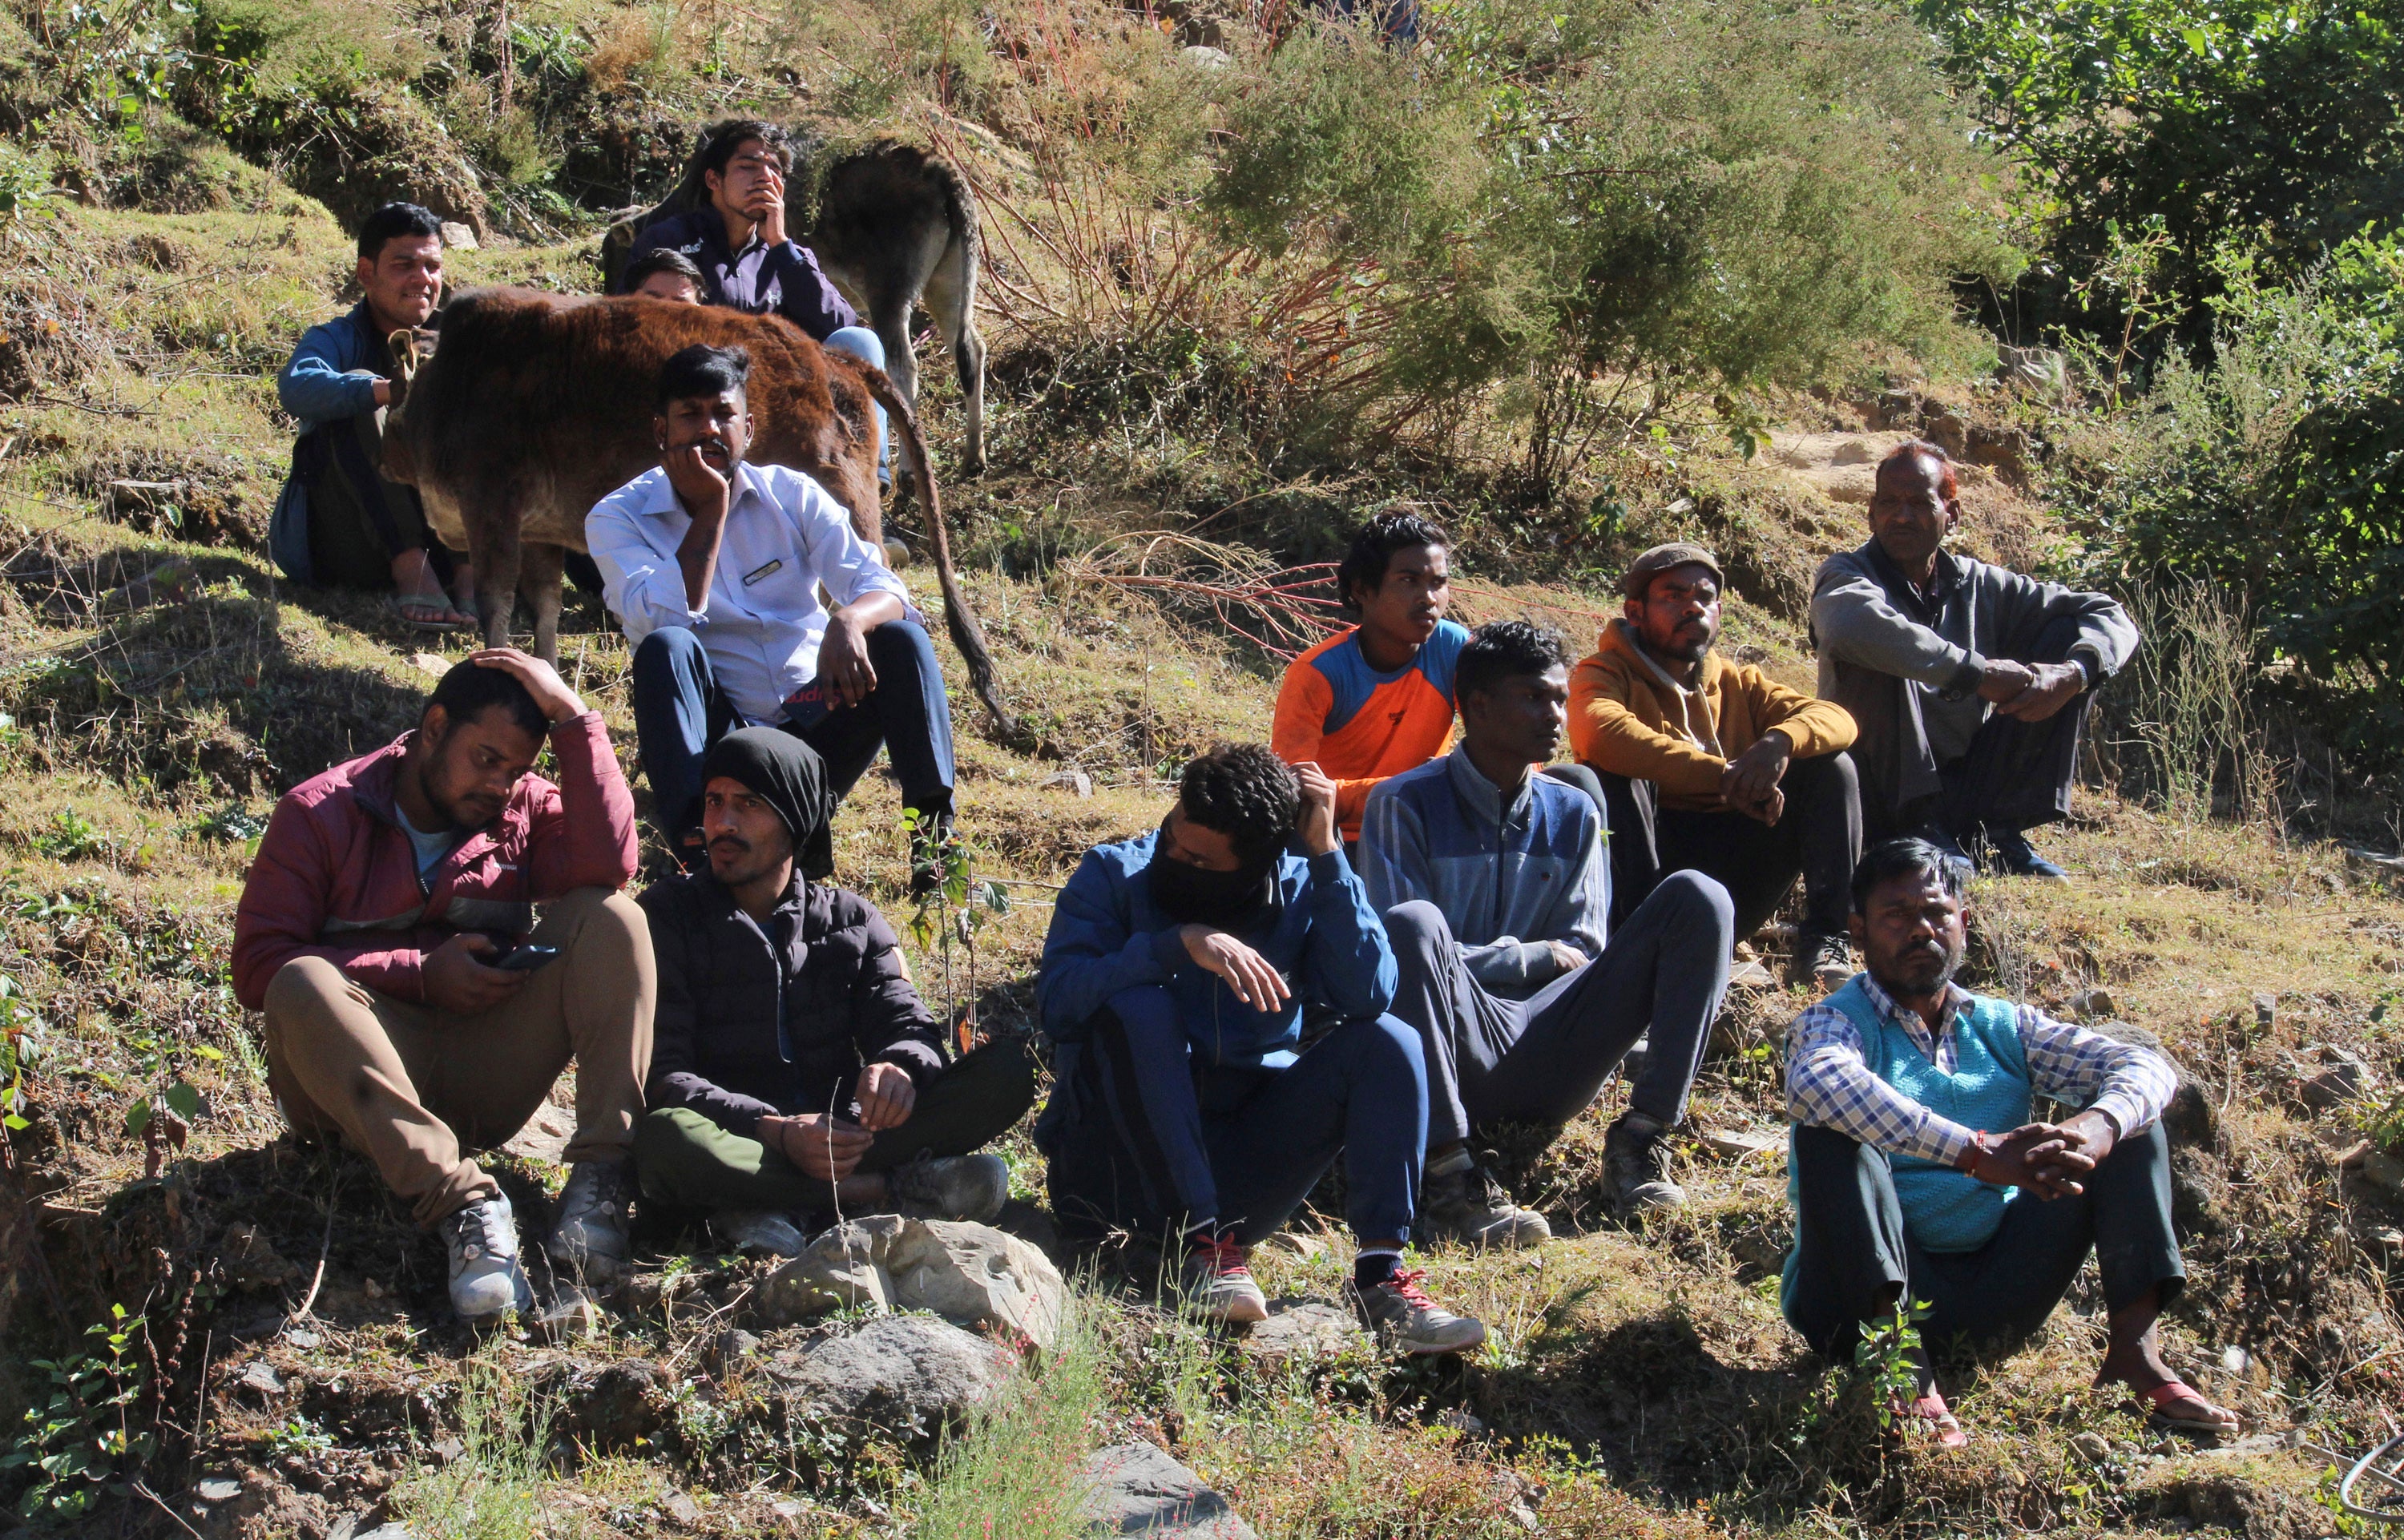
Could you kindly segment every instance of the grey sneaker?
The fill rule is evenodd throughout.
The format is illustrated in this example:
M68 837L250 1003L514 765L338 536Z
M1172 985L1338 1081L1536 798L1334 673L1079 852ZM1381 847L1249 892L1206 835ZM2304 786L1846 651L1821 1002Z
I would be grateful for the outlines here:
M1548 1224L1540 1214L1517 1207L1499 1183L1462 1149L1430 1166L1423 1184L1419 1218L1424 1232L1432 1239L1453 1240L1475 1247L1516 1248L1538 1244L1551 1237Z
M806 1249L807 1240L790 1216L776 1211L724 1211L711 1215L710 1227L721 1245L738 1253L784 1257L801 1256Z
M1182 1266L1182 1283L1186 1299L1205 1320L1225 1323L1255 1323L1267 1318L1267 1302L1250 1271L1247 1252L1229 1238L1196 1240L1187 1253Z
M960 1156L917 1160L887 1172L888 1196L896 1212L912 1218L986 1223L999 1215L1009 1196L1009 1168L999 1155L982 1154Z
M1666 1175L1665 1127L1642 1113L1631 1112L1623 1113L1607 1130L1604 1150L1607 1191L1611 1201L1623 1214L1673 1209L1686 1201L1684 1192Z
M1369 1331L1394 1350L1409 1355L1429 1355L1465 1352L1483 1345L1487 1331L1479 1321L1455 1314L1433 1301L1419 1286L1420 1270L1399 1271L1386 1282L1363 1288L1355 1281L1346 1283L1346 1296Z
M1789 987L1813 987L1824 993L1842 987L1857 971L1848 941L1843 937L1809 931L1799 931L1786 975Z
M625 1200L631 1188L629 1161L575 1162L557 1204L557 1220L545 1250L560 1271L595 1287L608 1288L622 1277L630 1253Z
M512 1309L530 1310L534 1297L518 1258L519 1238L511 1205L504 1193L473 1202L439 1221L438 1227L446 1241L449 1257L449 1293L454 1310L464 1320L474 1323L494 1320Z

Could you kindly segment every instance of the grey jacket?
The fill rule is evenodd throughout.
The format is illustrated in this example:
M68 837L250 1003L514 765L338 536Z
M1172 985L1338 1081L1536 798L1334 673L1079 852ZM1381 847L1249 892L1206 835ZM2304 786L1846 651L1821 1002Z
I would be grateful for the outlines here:
M1602 818L1589 795L1560 780L1531 774L1508 801L1457 748L1451 754L1389 778L1371 791L1364 813L1359 861L1371 903L1381 914L1405 901L1427 900L1443 912L1473 976L1500 994L1520 998L1551 981L1558 972L1548 942L1565 942L1592 959L1601 955L1611 902Z
M1947 551L1938 552L1933 584L1925 595L1913 587L1874 540L1824 560L1815 577L1810 625L1819 662L1818 693L1851 711L1861 730L1853 753L1866 803L1875 792L1892 811L1939 790L1938 767L1961 757L1992 709L1977 693L1990 657L2031 663L2039 633L2062 623L2075 630L2066 659L2083 663L2092 686L2113 676L2136 651L2140 635L2118 603L2105 595L2079 592Z

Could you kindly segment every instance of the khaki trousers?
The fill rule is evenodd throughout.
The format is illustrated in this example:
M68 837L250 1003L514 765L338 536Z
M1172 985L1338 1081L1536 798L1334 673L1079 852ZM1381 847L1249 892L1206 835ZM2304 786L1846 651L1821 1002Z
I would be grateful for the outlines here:
M656 972L644 913L623 894L588 887L550 904L531 941L561 948L509 1001L479 1015L458 1015L369 991L324 958L297 958L278 971L263 1001L271 1085L293 1127L336 1132L372 1159L388 1185L427 1225L499 1188L465 1151L498 1146L521 1129L572 1058L577 1067L576 1132L565 1154L569 1161L623 1159L630 1152L650 1056Z

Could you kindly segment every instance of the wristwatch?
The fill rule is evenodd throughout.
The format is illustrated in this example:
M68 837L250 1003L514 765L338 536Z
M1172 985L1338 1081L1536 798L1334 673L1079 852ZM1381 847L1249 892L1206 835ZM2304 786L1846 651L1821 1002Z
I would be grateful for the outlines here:
M1971 1142L1956 1161L1956 1169L1966 1174L1975 1174L1978 1163L1990 1151L1988 1136L1984 1131L1971 1130Z

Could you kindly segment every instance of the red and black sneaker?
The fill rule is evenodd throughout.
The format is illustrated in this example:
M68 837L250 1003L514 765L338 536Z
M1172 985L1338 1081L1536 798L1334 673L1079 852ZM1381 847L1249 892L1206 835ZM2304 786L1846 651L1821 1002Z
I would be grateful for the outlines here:
M1267 1301L1249 1270L1248 1253L1230 1237L1195 1238L1183 1262L1183 1285L1187 1300L1205 1320L1227 1323L1254 1323L1267 1319Z
M1348 1298L1368 1329L1397 1351L1413 1355L1466 1352L1483 1345L1487 1332L1481 1322L1456 1314L1437 1304L1419 1286L1423 1270L1398 1271L1385 1282L1363 1287L1356 1281L1347 1284Z

